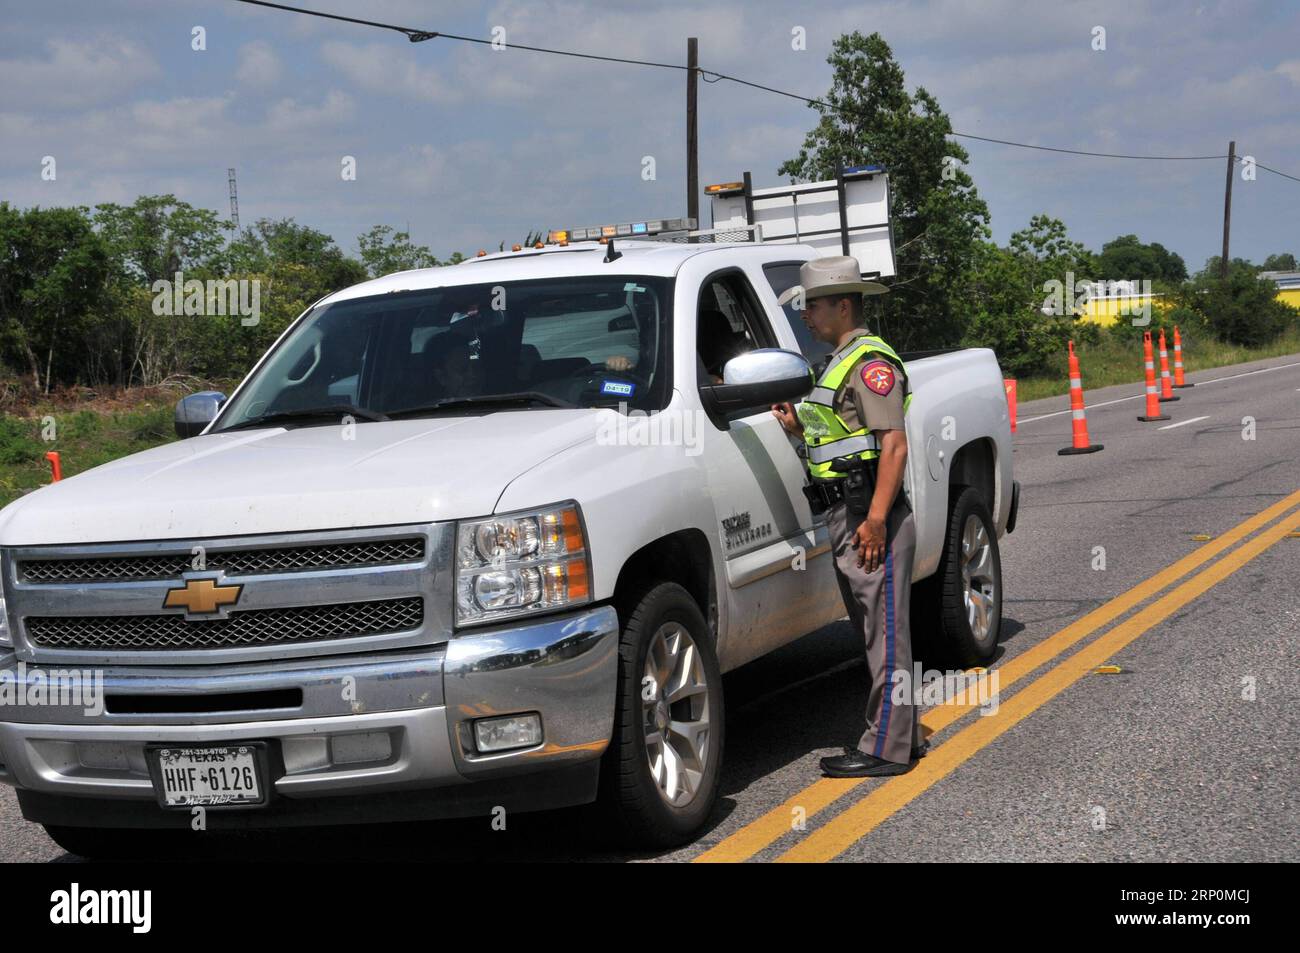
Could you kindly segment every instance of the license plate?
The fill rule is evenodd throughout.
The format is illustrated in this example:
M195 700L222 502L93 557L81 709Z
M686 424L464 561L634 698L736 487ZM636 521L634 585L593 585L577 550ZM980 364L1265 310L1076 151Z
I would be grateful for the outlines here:
M161 804L166 807L214 806L233 806L259 804L264 802L261 753L262 745L243 744L238 745L207 747L155 747L151 749L155 772L155 787Z

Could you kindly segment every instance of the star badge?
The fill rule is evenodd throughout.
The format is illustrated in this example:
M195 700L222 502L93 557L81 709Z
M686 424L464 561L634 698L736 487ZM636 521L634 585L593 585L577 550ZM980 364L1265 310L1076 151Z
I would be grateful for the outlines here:
M861 376L864 383L868 388L879 395L884 396L891 392L895 383L895 375L893 367L885 361L872 361L864 366L861 371Z

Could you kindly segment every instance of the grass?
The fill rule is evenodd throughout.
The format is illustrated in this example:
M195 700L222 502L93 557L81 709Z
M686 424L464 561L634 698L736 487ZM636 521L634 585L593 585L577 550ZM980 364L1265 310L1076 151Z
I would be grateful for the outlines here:
M1085 391L1118 384L1140 384L1145 382L1141 334L1135 334L1131 340L1120 339L1106 333L1099 344L1075 344ZM1300 329L1291 329L1271 344L1253 348L1225 344L1209 336L1201 337L1185 335L1183 339L1184 372L1220 367L1300 352ZM1048 375L1022 378L1017 381L1017 400L1022 402L1069 393L1067 358L1063 352L1058 362L1059 369ZM1157 379L1160 369L1157 339L1153 347ZM1172 340L1168 340L1168 357L1171 376L1173 372Z
M0 416L0 508L21 496L23 492L52 482L50 466L43 454L51 450L59 452L62 472L65 478L118 458L175 440L173 418L175 394L146 401L128 409L107 411L57 409L53 406L29 408L31 416ZM53 418L55 440L44 440L48 418Z

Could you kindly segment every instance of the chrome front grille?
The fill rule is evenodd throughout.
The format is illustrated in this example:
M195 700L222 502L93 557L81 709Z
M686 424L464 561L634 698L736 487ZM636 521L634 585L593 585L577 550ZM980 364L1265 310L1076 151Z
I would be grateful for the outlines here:
M400 539L258 549L204 550L204 570L222 570L230 576L397 564L421 561L424 555L424 540L421 536ZM181 554L123 555L69 559L25 559L18 564L21 581L40 584L174 579L193 569L193 556L187 552Z
M454 523L445 522L353 529L137 542L19 546L0 550L6 609L18 657L38 663L160 665L229 663L409 649L446 643L453 632L453 577ZM202 597L195 604L175 594L206 591L195 583L207 583L207 592L221 591L224 599L214 608ZM203 570L193 569L195 546L203 549Z
M231 612L226 619L187 621L182 615L82 616L28 617L25 622L28 636L37 648L95 651L165 651L230 648L391 634L419 628L424 620L423 600L419 597L368 602L239 611Z

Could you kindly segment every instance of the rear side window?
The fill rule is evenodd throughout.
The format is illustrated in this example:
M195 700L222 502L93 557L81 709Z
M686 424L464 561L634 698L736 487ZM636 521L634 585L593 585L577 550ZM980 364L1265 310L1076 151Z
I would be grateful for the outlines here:
M833 350L833 346L815 339L793 303L786 304L783 308L803 355L811 364L815 365L824 360ZM764 273L773 291L777 296L799 283L800 262L770 263L763 266Z

